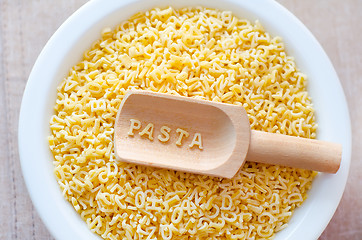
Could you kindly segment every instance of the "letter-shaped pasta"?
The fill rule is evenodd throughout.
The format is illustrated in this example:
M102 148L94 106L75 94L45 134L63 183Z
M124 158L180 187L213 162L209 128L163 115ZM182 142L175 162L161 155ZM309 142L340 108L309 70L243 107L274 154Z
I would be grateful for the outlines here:
M139 130L141 127L141 122L138 120L134 119L130 119L131 124L128 133L129 136L134 136L134 135L133 131L135 130Z
M203 149L202 142L202 138L200 133L195 133L195 134L190 145L188 146L191 148L196 145L201 150Z
M170 128L167 126L162 126L160 130L161 134L159 135L158 136L159 141L164 143L168 141L169 141L170 137L170 134L171 128Z
M179 135L177 142L176 140L176 144L177 146L181 146L182 145L182 141L185 136L186 139L189 135L190 134L186 131L180 128L178 128L177 127L176 132L180 134Z
M149 140L153 141L151 140L153 140L154 124L153 123L149 123L140 133L139 131L139 135L142 136L147 135Z

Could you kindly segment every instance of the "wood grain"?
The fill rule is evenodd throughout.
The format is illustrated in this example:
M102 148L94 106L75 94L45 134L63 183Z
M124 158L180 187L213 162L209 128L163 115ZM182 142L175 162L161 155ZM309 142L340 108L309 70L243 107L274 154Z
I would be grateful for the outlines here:
M87 1L83 0L60 0L56 1L40 0L29 1L23 0L0 0L0 135L0 227L0 239L53 239L39 218L31 203L21 174L17 143L17 124L22 95L29 74L36 58L47 41L64 20ZM361 79L362 73L362 0L317 0L279 0L279 2L296 15L312 32L323 46L335 67L339 76L349 104L353 133L353 149L350 173L345 192L341 202L332 220L320 238L321 240L340 239L358 240L362 238L362 195L360 191L362 187L362 150L360 146L362 138L362 129L360 125L362 121L362 96L362 83Z
M342 144L335 143L274 133L251 130L248 116L244 108L240 106L160 93L141 91L128 91L124 97L118 111L114 127L114 145L115 155L118 160L148 166L158 167L218 177L232 178L244 164L245 160L250 161L305 169L322 172L336 173L340 166L342 156ZM163 125L169 128L168 140L164 142L158 141L156 135L160 137L159 130ZM201 149L188 147L195 135L199 134L200 141L205 147ZM181 144L182 135L177 133L180 128L187 129L186 134ZM137 121L137 125L133 124Z
M131 91L125 95L119 109L115 123L114 132L115 154L118 160L150 166L159 167L219 177L232 178L244 163L248 150L251 134L248 116L244 108L233 105L188 98L181 96L172 96L167 94L141 91ZM157 141L157 129L166 124L172 132L167 142ZM130 119L138 119L140 128L130 136ZM146 124L152 124L152 134L140 136ZM195 135L199 133L199 138L201 149L195 146L189 147ZM183 131L187 136L183 137L178 130ZM141 129L141 122L146 122ZM150 141L150 136L155 138Z
M337 172L340 166L342 156L342 146L341 144L318 140L285 135L254 130L251 130L251 138L246 161L253 161L261 163L274 164L278 165L311 170L320 172L335 173Z

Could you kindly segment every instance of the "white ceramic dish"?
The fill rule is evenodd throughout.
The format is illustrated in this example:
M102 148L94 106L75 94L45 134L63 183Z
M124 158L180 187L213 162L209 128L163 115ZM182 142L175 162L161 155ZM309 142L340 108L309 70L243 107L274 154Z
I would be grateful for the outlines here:
M19 123L19 151L24 179L33 202L40 216L51 233L57 239L101 239L96 235L92 233L70 204L63 197L53 174L52 155L48 146L47 137L50 133L49 126L49 119L52 114L56 96L56 87L67 74L70 67L80 61L84 51L90 47L93 42L99 38L101 30L106 26L114 27L137 12L148 10L154 7L164 7L171 5L175 7L194 6L198 5L225 10L230 10L239 17L254 20L258 19L270 34L281 36L286 45L288 54L294 56L298 67L309 76L309 92L313 99L319 126L318 133L318 139L339 142L343 144L343 154L341 167L337 174L318 174L309 193L309 197L302 206L296 210L287 228L278 233L275 239L304 239L317 239L325 228L335 212L343 193L348 174L351 154L351 133L348 109L342 88L334 69L325 53L317 41L301 22L284 8L274 1L270 0L177 0L173 1L163 0L127 0L123 1L101 0L94 0L87 3L71 16L55 33L44 48L37 60L30 75L24 94L21 109Z

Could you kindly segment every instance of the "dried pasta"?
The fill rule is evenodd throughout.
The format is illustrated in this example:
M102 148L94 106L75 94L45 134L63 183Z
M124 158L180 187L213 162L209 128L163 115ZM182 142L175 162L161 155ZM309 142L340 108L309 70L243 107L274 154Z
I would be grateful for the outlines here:
M224 179L162 169L158 169L119 162L115 160L113 145L114 122L118 108L126 92L131 89L141 89L239 105L243 106L247 111L252 129L315 139L317 126L311 101L306 89L306 76L298 70L292 57L287 55L280 38L269 35L258 21L254 23L233 16L231 12L209 9L201 7L176 9L170 7L162 9L156 8L146 12L137 14L114 29L105 28L101 36L84 55L83 60L74 66L58 87L54 114L51 118L49 144L54 157L54 173L64 196L74 207L91 230L106 239L269 239L286 227L294 209L303 203L316 173L311 171L257 163L246 163L233 179Z

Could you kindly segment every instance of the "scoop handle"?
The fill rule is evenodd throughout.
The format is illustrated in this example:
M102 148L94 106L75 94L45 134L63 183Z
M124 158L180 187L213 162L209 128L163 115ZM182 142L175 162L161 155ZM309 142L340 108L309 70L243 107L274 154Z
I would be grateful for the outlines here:
M340 167L342 151L342 147L340 144L317 140L271 133L252 130L249 148L246 160L254 162L274 164L323 172L332 173L336 173Z

